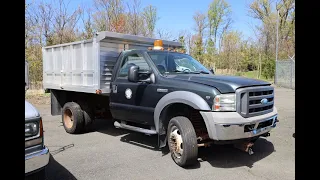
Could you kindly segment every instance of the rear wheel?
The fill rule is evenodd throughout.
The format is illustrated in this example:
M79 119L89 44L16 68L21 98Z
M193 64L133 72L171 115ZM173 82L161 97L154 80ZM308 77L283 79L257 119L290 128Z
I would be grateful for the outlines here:
M83 112L84 120L84 130L87 131L91 131L93 128L94 116L94 112L93 108L90 107L87 103L81 102L80 105Z
M188 118L181 116L176 116L178 117L174 117L169 121L167 133L168 144L172 159L176 162L175 163L182 167L184 167L196 163L198 154L198 150L196 134L193 126L191 122Z
M72 134L79 133L83 131L84 121L84 117L83 112L81 108L77 103L73 102L69 102L65 104L62 111L62 120L64 128L66 132Z

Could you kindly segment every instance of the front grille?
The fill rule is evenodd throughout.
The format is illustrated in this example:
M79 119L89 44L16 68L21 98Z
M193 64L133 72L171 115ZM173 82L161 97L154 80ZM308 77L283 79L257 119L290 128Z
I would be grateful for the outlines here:
M237 112L243 116L244 117L249 117L256 116L268 113L272 111L273 111L274 101L274 91L273 87L269 86L262 86L258 87L254 87L244 88L239 89L236 91L237 99Z

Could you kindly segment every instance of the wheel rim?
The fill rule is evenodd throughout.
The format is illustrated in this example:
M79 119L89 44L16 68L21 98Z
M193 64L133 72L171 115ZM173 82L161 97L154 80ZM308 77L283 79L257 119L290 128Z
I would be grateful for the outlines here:
M181 157L183 153L183 142L181 133L179 129L175 126L171 128L170 136L169 139L169 143L171 151L176 158L181 158Z
M64 123L66 127L70 129L73 125L73 115L70 109L66 109L64 112Z

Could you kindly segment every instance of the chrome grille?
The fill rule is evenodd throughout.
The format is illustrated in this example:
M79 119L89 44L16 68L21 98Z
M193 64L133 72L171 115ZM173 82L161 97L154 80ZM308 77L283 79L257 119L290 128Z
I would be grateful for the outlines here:
M270 86L262 86L258 87L254 87L244 88L239 89L236 91L237 101L237 112L244 117L249 117L256 116L268 113L272 111L273 111L274 101L274 88Z

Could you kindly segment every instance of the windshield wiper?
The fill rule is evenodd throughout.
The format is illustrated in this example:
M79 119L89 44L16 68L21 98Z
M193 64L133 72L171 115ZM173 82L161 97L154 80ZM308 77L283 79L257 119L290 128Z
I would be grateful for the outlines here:
M190 73L192 71L183 71L179 70L175 69L177 70L173 70L173 72L177 72L186 73Z
M208 74L210 73L202 70L198 71L185 71L177 70L173 70L173 72L187 73L190 74L188 73L197 74Z
M202 70L198 71L190 71L189 73L202 74L208 74L210 73Z

